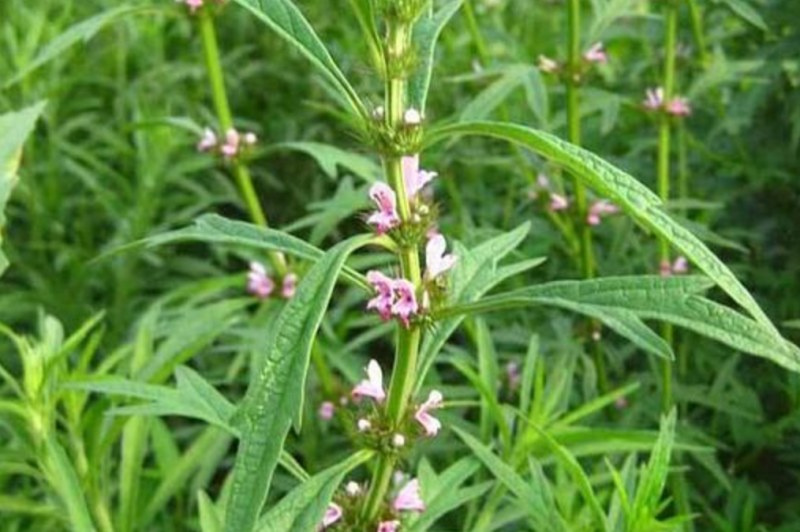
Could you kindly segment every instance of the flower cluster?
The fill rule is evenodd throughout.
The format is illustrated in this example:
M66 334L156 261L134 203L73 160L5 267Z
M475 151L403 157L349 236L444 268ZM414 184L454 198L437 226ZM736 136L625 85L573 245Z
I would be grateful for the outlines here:
M252 261L250 267L247 278L247 291L256 297L263 300L269 298L274 292L276 287L276 283L268 273L264 265L260 262ZM295 295L298 279L297 275L293 273L287 273L283 278L281 282L281 298L289 299Z
M661 260L659 267L659 272L662 277L668 277L672 275L683 275L689 273L689 264L686 258L682 256L678 256L671 264L668 260Z
M175 2L181 4L185 4L189 9L192 14L194 14L210 0L175 0ZM218 4L222 4L227 0L213 0Z
M596 42L587 49L582 56L583 64L578 67L578 71L572 73L574 80L579 81L586 70L594 65L604 64L608 63L608 55L602 42ZM544 55L539 55L537 67L540 71L548 74L559 75L564 74L568 70L567 65L562 64L555 60Z
M660 87L647 89L645 99L642 104L645 110L652 112L663 112L669 115L677 117L687 117L691 115L692 111L690 104L687 98L679 96L674 97L668 101L665 100L664 89Z
M412 222L422 222L425 215L429 214L429 209L420 198L420 194L425 186L433 180L439 174L419 168L419 155L407 155L402 158L402 170L405 193L408 201L413 210L412 217ZM401 220L397 208L397 197L393 189L385 183L379 182L372 186L369 192L370 199L374 202L377 208L367 219L367 223L373 226L378 234L384 234L400 226ZM417 114L411 118L416 119Z
M539 174L535 187L528 193L528 197L532 200L537 200L542 196L546 199L547 207L551 212L556 212L567 211L570 207L571 203L568 197L556 191L545 174ZM585 221L589 226L598 226L604 217L619 213L620 209L608 200L599 200L592 203L587 210Z
M206 128L200 140L197 145L197 150L203 153L219 153L227 160L234 159L247 149L255 145L258 140L256 135L251 132L241 133L233 128L229 129L225 134L224 139L220 139L216 133L210 128Z
M419 146L422 139L422 128L425 118L421 111L414 108L407 109L404 113L399 127L393 127L388 124L386 109L382 106L378 106L372 110L372 121L368 124L368 129L372 142L377 148L380 153L396 155L415 153L419 150ZM406 67L400 66L401 70Z
M400 514L410 512L418 513L425 511L427 507L422 497L419 479L411 479L401 487L391 501L391 512L384 516L377 524L374 532L399 532L401 528ZM331 502L326 510L321 523L321 529L327 529L336 526L348 517L345 508L356 510L354 504L362 495L364 491L361 485L352 481L346 484L343 496L339 498L337 502Z

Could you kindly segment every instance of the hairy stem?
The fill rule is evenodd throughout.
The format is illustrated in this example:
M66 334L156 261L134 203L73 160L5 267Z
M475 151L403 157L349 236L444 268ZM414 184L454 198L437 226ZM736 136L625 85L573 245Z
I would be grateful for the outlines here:
M414 386L421 335L419 327L413 325L408 328L398 327L394 365L386 405L386 413L393 425L398 426L404 418ZM404 57L410 44L411 28L407 25L391 21L388 25L387 48L387 78L385 92L386 121L389 128L396 131L402 126L405 107L406 81L403 74L394 71L391 61ZM368 523L377 518L389 487L396 460L393 455L381 455L375 468L362 515ZM384 166L387 180L396 193L400 218L403 223L410 221L411 209L406 193L402 170L402 157L396 154L384 156ZM411 282L419 289L422 281L418 245L405 245L400 249L399 256L402 276Z
M233 128L233 119L227 95L214 22L214 15L209 9L205 8L200 10L198 17L207 71L216 115L223 133ZM253 222L263 227L268 227L267 217L258 199L249 169L241 159L237 158L232 161L233 173L241 196L250 217ZM284 255L277 252L271 252L267 255L273 267L279 275L283 275L288 271Z

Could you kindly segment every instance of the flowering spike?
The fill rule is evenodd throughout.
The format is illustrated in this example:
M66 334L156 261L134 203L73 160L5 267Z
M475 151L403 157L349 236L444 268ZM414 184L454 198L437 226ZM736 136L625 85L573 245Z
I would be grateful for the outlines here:
M425 510L426 508L425 504L420 495L419 482L417 479L413 479L404 486L393 501L392 506L395 511L408 511L421 512Z
M250 263L250 270L248 274L248 280L247 291L252 294L261 299L266 299L271 295L275 287L275 283L268 274L263 264L254 261Z
M380 365L374 360L370 360L366 369L368 378L362 381L353 389L352 394L356 399L364 396L370 397L380 403L385 399L386 395L383 385L383 374Z
M691 107L687 98L678 96L671 100L667 107L667 112L672 115L678 117L685 117L690 116L692 112Z
M426 276L430 279L435 279L452 268L457 261L457 257L452 254L445 254L446 246L446 241L444 236L440 234L436 234L429 239L426 248Z
M415 413L415 418L423 427L427 436L431 437L436 436L441 428L441 422L430 414L430 411L441 408L443 400L442 394L437 390L431 391L427 400L421 405L417 409Z

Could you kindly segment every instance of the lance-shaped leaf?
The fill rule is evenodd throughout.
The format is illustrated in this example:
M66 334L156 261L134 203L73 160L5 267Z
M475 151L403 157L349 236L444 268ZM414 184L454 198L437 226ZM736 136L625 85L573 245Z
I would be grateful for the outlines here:
M336 490L343 480L346 474L372 457L372 451L360 451L347 459L315 475L294 489L261 518L256 528L257 532L313 532L317 531L325 511Z
M441 317L450 319L454 315L469 314L530 306L551 306L580 313L600 320L610 328L649 352L659 355L672 357L671 350L641 321L648 319L663 321L685 328L736 349L771 360L788 369L800 372L800 349L790 343L759 323L725 306L707 299L697 294L713 285L708 279L698 276L661 277L657 276L629 276L579 281L559 281L487 297L477 302L442 311Z
M457 244L454 253L460 258L449 279L450 285L449 290L451 301L464 304L476 301L491 289L509 277L541 264L545 259L533 259L512 266L499 267L498 263L521 243L528 233L530 225L525 224L509 232L502 234L469 250ZM419 367L416 385L418 389L421 385L437 354L460 324L464 317L456 315L451 319L439 322L431 334L426 335L421 348Z
M177 230L155 235L115 251L122 251L128 248L141 245L152 247L181 242L196 241L209 243L241 245L269 251L277 251L310 261L317 261L325 254L322 250L292 235L282 231L260 227L250 223L228 219L218 215L203 215L195 221L193 225ZM372 290L364 276L348 267L343 268L344 278L368 290Z
M755 300L724 263L715 255L690 231L671 218L659 197L633 177L592 153L548 133L517 125L506 123L480 121L450 125L431 132L426 142L431 144L453 136L468 135L483 135L508 141L528 148L564 168L598 193L616 204L641 225L663 238L679 250L768 330L779 336L778 332Z
M250 532L254 527L266 498L276 464L293 419L297 419L302 411L303 395L311 349L338 277L348 256L371 239L369 235L361 235L340 243L324 255L307 273L299 285L296 295L289 301L273 324L262 368L248 390L238 413L241 438L234 469L229 502L227 506L225 525L226 532Z
M409 80L408 92L410 105L424 112L433 69L436 44L440 34L448 22L461 6L464 0L445 0L442 6L434 13L426 13L415 26L413 40L419 61L418 67Z
M310 24L291 0L234 0L239 4L246 8L310 60L314 66L318 68L334 86L346 100L358 116L366 119L368 115L366 110L358 95L338 66L327 49Z
M22 147L25 141L32 131L45 106L43 101L32 106L19 111L0 115L0 245L2 244L3 232L6 221L4 213L6 205L18 180L17 173L20 164ZM4 272L8 265L6 257L0 249L0 276Z

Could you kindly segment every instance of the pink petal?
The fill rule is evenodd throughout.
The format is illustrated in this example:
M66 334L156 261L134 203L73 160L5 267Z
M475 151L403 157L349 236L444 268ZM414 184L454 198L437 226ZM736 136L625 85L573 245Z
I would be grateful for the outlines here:
M343 514L342 508L338 504L331 502L325 512L322 522L322 527L326 528L332 525L341 519Z
M412 511L421 512L425 510L426 508L425 504L420 495L419 487L419 483L417 479L413 479L401 489L397 496L392 503L394 510L399 511Z
M450 254L445 254L446 246L446 240L443 235L437 234L430 238L426 246L426 264L427 274L430 279L434 279L443 273L451 269L457 261L457 256Z
M377 532L397 532L400 527L400 522L396 520L390 521L384 521L380 523L378 527Z
M410 323L410 319L418 310L418 304L416 298L416 289L412 283L405 279L396 279L393 284L394 292L396 299L392 307L392 314L400 318L404 325L408 327Z
M354 398L360 398L364 396L370 397L380 403L385 399L386 395L383 385L383 374L379 364L374 360L370 360L366 369L368 378L362 381L354 387L352 394Z

